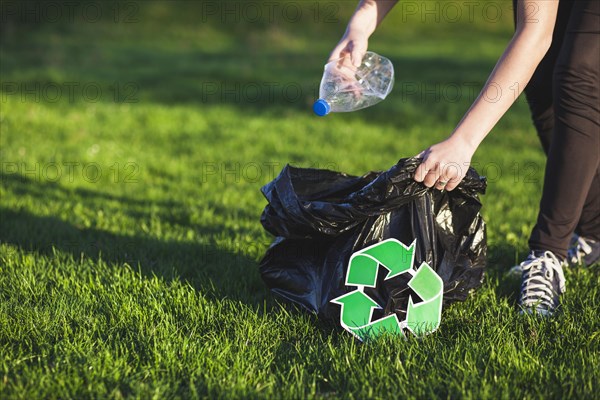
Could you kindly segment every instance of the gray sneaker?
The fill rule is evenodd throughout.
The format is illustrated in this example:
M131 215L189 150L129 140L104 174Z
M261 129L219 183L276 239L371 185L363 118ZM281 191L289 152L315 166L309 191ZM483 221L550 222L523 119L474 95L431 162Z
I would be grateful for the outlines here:
M521 312L532 314L537 313L543 316L551 315L555 311L559 305L559 296L565 292L565 280L560 260L551 251L539 252L532 251L528 258L520 264L522 271L522 278L520 302Z
M573 240L565 261L565 264L569 266L584 265L589 266L599 261L600 259L600 242L574 235Z
M591 265L600 261L600 241L595 241L591 239L584 238L574 234L571 240L570 246L568 250L567 258L562 263L562 267L573 267L581 265L591 266ZM522 275L523 270L521 264L509 268L511 269L506 274L510 277L518 277Z

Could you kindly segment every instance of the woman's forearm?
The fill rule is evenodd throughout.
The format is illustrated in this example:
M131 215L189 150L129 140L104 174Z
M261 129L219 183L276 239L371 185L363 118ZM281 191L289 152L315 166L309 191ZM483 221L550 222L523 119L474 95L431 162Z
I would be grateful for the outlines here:
M360 32L366 35L367 37L371 35L387 14L394 6L398 0L361 0L356 9L348 24L347 31L351 31Z
M525 87L550 46L559 1L540 1L534 2L520 1L518 5L521 17L515 34L487 81L478 97L464 116L453 132L452 137L460 139L473 150L477 148L498 121L507 111ZM538 11L535 21L526 21L525 12L531 7L533 3Z
M473 154L481 142L510 107L529 81L535 70L550 46L558 8L558 0L518 0L517 5L517 28L516 33L499 60L480 94L448 139L432 146L419 154L424 159L415 171L415 180L422 182L428 187L435 186L440 189L453 190L465 176ZM526 18L528 10L535 10L535 20Z

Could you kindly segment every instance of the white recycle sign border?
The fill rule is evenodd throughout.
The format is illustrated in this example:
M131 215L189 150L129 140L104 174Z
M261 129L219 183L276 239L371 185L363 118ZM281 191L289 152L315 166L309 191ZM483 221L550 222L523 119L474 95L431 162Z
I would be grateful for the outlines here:
M332 303L341 304L340 317L340 325L346 330L362 341L365 339L356 332L381 321L394 319L398 325L400 332L407 329L416 336L420 336L424 334L430 334L436 331L440 327L443 296L443 281L439 275L426 263L422 263L416 271L414 268L414 251L416 243L416 239L408 246L396 239L390 238L383 241L379 242L353 253L347 266L345 284L348 286L356 286L355 290L331 300ZM376 287L376 285L357 285L348 282L349 271L353 259L358 256L362 256L370 258L377 263L378 267L382 266L389 270L391 274L391 269L386 266L374 257L368 254L362 254L373 248L391 241L395 242L400 245L406 250L411 250L411 254L410 269L398 273L386 276L385 280L407 273L413 277L407 285L423 298L419 292L419 288L414 286L413 278L423 269L428 270L440 286L440 289L436 295L414 304L412 296L409 296L409 301L407 309L407 315L405 320L399 321L395 313L372 322L373 313L375 309L381 309L382 307L371 299L377 305L370 308L368 322L366 325L352 327L346 324L343 319L343 312L346 305L339 300L358 291L370 299L364 292L365 287ZM430 306L433 302L440 302L436 310L434 319L438 322L432 327L423 332L417 332L406 322L410 320L411 310L423 309Z

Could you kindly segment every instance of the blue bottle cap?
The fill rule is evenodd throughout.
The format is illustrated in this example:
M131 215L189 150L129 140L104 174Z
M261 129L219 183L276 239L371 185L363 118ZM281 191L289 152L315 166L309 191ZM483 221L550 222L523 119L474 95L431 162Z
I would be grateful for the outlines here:
M313 110L315 114L319 116L323 116L327 115L330 111L331 108L329 104L323 99L319 99L314 103L313 108Z

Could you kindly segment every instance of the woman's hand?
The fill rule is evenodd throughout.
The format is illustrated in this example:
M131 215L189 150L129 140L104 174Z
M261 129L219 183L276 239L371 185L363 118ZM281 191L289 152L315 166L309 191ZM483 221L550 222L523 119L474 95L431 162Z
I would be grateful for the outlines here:
M331 53L328 62L350 55L352 65L357 68L361 65L362 59L368 48L368 39L387 14L393 7L398 0L387 0L383 1L377 0L361 0L349 22L343 37Z
M414 179L418 182L422 182L428 187L435 187L440 190L446 190L451 191L460 183L466 174L470 164L473 155L476 149L472 145L458 137L452 136L444 141L434 145L419 154L424 159L415 171Z
M329 62L345 57L349 55L351 59L352 65L356 68L360 66L368 47L368 34L354 31L349 28L340 41L333 50L330 55L328 61Z

